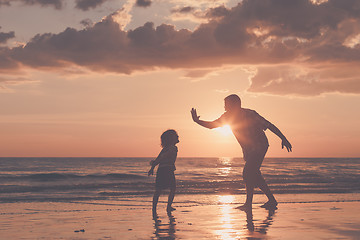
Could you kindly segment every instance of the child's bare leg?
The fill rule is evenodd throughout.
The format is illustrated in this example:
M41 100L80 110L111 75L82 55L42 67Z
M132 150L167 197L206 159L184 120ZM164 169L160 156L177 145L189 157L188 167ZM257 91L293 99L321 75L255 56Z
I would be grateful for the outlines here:
M172 211L176 209L171 206L173 202L175 194L176 188L177 187L174 187L170 189L170 192L168 198L167 211Z
M156 210L158 202L159 197L161 193L161 190L160 189L156 189L155 194L154 192L153 198L152 209L153 213L157 211Z

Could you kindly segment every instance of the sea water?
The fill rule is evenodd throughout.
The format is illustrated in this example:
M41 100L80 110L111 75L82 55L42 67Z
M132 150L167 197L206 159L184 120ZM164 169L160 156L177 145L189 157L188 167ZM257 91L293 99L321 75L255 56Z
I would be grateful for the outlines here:
M152 158L0 158L0 203L44 201L56 201L60 202L128 199L134 197L150 197L154 189L154 176L147 177L147 172L150 167L149 162ZM360 193L360 158L265 158L261 170L265 179L275 194L320 194L324 193L333 194ZM242 179L243 159L239 158L178 158L176 164L177 194L217 194L221 195L228 194L245 194L245 186Z

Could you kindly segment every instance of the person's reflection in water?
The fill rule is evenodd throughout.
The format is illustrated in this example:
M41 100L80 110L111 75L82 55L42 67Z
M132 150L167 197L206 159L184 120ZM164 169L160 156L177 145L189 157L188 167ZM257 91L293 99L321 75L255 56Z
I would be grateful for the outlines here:
M172 240L176 238L176 233L175 235L176 229L176 220L174 216L173 216L171 212L168 212L168 218L169 222L167 223L162 223L157 214L153 215L154 225L155 231L154 233L157 239L167 239Z
M275 210L268 210L268 216L262 222L258 227L255 227L253 220L253 218L252 209L250 209L244 212L246 212L246 218L247 226L246 224L247 229L251 232L257 232L262 234L266 234L268 229L271 224L272 226L273 219L274 213L275 215Z
M254 231L254 227L253 218L252 208L248 209L246 212L245 210L246 214L246 222L247 222L246 226L248 230L252 232Z

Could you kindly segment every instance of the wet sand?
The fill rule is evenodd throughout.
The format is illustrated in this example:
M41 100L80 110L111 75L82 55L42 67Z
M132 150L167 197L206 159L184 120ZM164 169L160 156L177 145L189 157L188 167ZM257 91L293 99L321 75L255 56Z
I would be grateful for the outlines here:
M359 239L360 233L360 210L359 194L337 195L304 194L300 195L278 195L279 205L277 210L269 211L259 207L265 199L260 195L255 198L252 214L235 209L244 199L244 195L176 195L174 206L178 209L170 215L165 214L166 196L161 196L158 208L158 219L153 221L151 211L151 196L109 201L63 203L59 202L5 203L0 204L0 239Z

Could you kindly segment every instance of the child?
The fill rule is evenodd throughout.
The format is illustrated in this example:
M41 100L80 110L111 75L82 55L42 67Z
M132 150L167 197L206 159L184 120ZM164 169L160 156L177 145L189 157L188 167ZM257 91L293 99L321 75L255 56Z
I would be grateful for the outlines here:
M156 215L156 209L158 201L160 195L162 190L170 188L170 192L168 197L167 212L169 213L176 209L171 206L175 195L176 185L174 172L175 170L175 163L177 155L178 150L175 145L179 142L179 138L177 132L174 130L170 129L161 134L161 145L163 149L155 160L150 161L151 168L148 173L148 176L153 175L153 171L156 165L159 165L156 175L155 192L153 198L153 203L152 207L153 215Z

